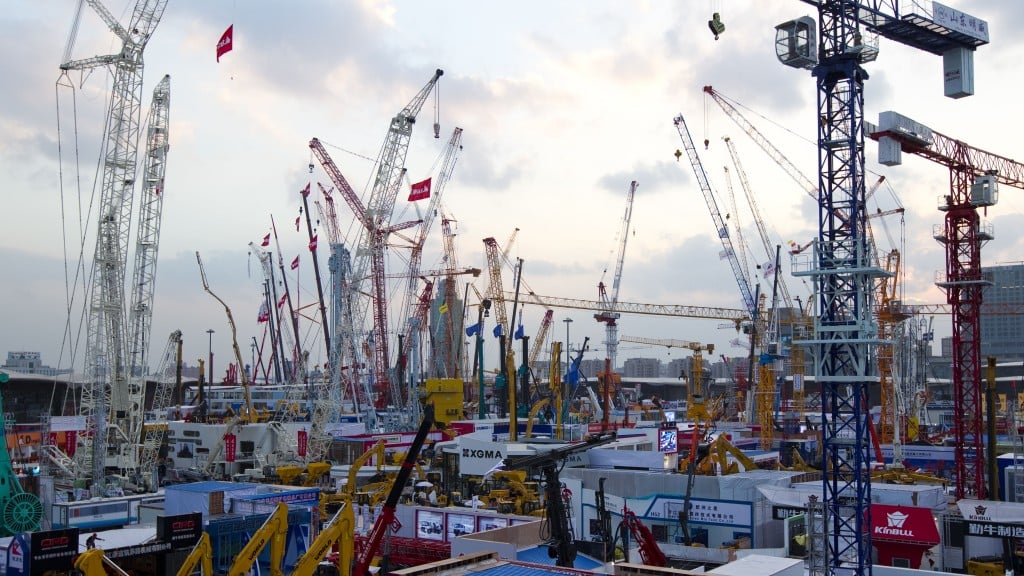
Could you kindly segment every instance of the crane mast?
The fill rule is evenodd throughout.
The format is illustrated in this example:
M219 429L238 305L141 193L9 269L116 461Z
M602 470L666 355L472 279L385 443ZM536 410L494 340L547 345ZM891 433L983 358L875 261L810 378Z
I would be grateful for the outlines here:
M870 244L866 236L864 137L864 83L868 76L861 65L877 58L878 50L864 41L862 29L932 53L971 58L975 48L987 42L987 24L983 39L948 26L951 19L913 13L920 8L912 2L909 13L900 14L900 3L880 0L802 0L818 9L817 38L810 18L802 18L777 26L776 50L780 61L795 68L811 69L817 85L818 201L818 233L810 266L793 274L813 277L815 287L816 315L813 340L808 341L814 351L816 381L821 385L823 433L823 500L811 515L810 525L823 528L811 541L810 574L870 575L872 554L870 504L868 387L878 379L870 374L871 351L878 342L872 303L874 281L885 273L871 263Z
M137 162L137 153L140 130L144 50L163 14L168 0L141 0L136 3L128 27L122 27L99 0L88 0L89 4L122 43L117 54L104 55L78 60L69 59L74 38L69 39L64 62L60 67L64 74L71 70L85 71L104 66L112 66L113 78L102 151L103 157L98 224L88 303L87 335L85 377L80 414L86 418L87 433L81 436L82 446L76 453L79 469L91 471L96 492L101 490L107 459L109 414L128 405L130 372L126 335L124 282ZM129 422L114 423L123 436L129 433ZM77 32L80 9L73 24L73 31Z
M599 300L604 306L602 311L594 315L596 320L605 324L606 328L606 350L613 370L616 366L617 356L617 321L620 316L616 309L619 293L631 218L633 202L638 184L635 180L630 182L625 212L619 232L619 247L613 279L611 297L607 294L603 280L599 285Z
M886 146L898 148L895 157L891 152L879 160L891 165L900 163L899 151L924 157L949 169L950 177L949 193L943 197L938 208L945 213L943 230L934 237L946 247L946 275L936 284L945 291L952 315L953 343L953 371L956 484L956 497L986 498L988 487L985 477L985 435L982 382L980 318L983 312L983 289L988 283L981 275L981 245L993 237L992 229L982 225L977 208L996 204L998 184L1024 189L1024 164L977 148L932 130L894 112L883 112L878 127L867 124L868 136L880 142L880 153Z
M457 297L456 286L453 278L458 269L458 260L455 242L456 236L452 224L455 221L446 215L442 215L442 240L444 249L445 267L448 272L444 285L444 303L450 311L454 309ZM450 313L444 317L444 350L449 351L442 360L443 364L440 367L435 359L435 368L439 368L442 376L447 377L459 378L461 369L460 355L452 353L453 343L462 339L458 334L459 329L455 324L456 320L454 314Z

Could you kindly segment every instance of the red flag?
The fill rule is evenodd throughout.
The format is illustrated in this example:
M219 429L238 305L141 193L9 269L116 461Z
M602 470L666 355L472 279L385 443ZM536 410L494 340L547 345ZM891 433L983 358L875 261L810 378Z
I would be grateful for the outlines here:
M261 243L261 247L265 247L269 246L270 242L271 234L269 233L267 234L266 234Z
M297 216L295 221L295 225L296 231L299 231L300 225L300 217Z
M430 196L431 182L431 178L428 177L427 179L417 183L412 184L408 201L415 201L427 198Z
M309 195L310 191L310 183L307 183L307 184L304 189L300 191L300 192L303 197L307 197Z
M258 316L258 323L268 322L270 313L266 301L265 300L261 305Z
M225 30L217 44L216 51L217 62L219 62L221 56L232 50L233 44L233 23Z
M284 307L283 306L287 300L287 293L286 293L282 295L277 304L278 308Z
M318 235L314 234L313 238L310 240L309 245L309 250L312 252L316 250L318 241Z
M291 269L294 270L298 268L299 266L299 256L296 256L294 260L292 261L291 265Z

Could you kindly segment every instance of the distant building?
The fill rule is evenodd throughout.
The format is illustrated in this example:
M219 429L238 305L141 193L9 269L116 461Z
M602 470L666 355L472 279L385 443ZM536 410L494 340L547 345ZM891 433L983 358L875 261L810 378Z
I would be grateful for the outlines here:
M71 373L72 369L58 369L47 366L42 363L40 352L33 352L19 351L17 352L8 352L6 363L0 369L7 370L24 374L34 374L48 376L62 375Z
M659 359L653 358L630 358L625 361L622 375L626 377L653 378L661 376L662 363Z
M982 357L995 356L999 361L1024 359L1024 314L982 314L980 324ZM1024 263L1017 263L982 268L983 279L992 283L983 291L983 302L987 304L996 304L1019 305L1024 303Z

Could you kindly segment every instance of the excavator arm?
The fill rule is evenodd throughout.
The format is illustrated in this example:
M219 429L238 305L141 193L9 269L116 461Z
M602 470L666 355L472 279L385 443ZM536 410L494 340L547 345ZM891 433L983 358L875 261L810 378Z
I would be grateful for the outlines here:
M214 576L212 561L212 549L209 534L203 531L198 541L177 572L177 576L191 576L197 567L201 566L203 576Z
M118 576L128 576L130 575L115 564L115 563L106 557L102 549L96 548L92 548L87 550L79 555L74 562L74 568L86 576L107 576L112 573Z
M293 569L292 576L312 576L321 562L326 556L334 544L338 544L340 553L337 565L341 576L348 576L353 556L355 523L353 507L347 503L336 513L334 517L311 544L306 553L301 556Z
M269 543L271 553L270 576L283 576L282 563L285 552L288 523L288 508L286 504L279 502L274 511L259 529L254 533L249 541L242 549L229 569L228 576L245 576L256 562L261 552Z
M638 519L632 511L627 508L624 512L623 522L638 545L643 564L650 566L663 567L667 566L667 559L664 553L660 548L651 530Z

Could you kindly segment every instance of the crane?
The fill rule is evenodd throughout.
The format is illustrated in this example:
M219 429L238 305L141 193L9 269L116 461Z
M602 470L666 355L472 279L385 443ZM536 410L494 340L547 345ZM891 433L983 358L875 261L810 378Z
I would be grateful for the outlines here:
M650 529L638 519L633 511L624 506L622 525L638 544L642 563L647 566L664 567L668 564L667 559ZM624 555L628 553L624 546Z
M385 257L386 239L391 233L420 223L414 221L391 226L392 213L405 170L405 162L416 117L444 71L437 69L432 77L407 105L391 119L384 144L377 162L378 169L370 195L365 207L317 139L311 140L310 146L335 186L345 199L363 228L362 238L356 253L352 279L371 277L373 330L374 384L376 391L374 403L377 408L385 408L393 401L398 401L400 392L397 382L392 383L389 372L387 309L385 278ZM357 284L352 286L353 291L360 289Z
M121 42L119 52L72 61L70 56L81 15L80 8L76 13L61 69L64 76L70 71L88 72L101 67L112 67L113 78L105 126L99 214L88 306L86 367L80 414L86 418L87 433L82 435L82 449L76 451L79 470L91 472L96 493L102 490L109 447L128 445L120 460L134 466L138 465L133 430L141 433L142 405L132 411L132 404L141 394L133 391L128 352L134 353L132 360L145 361L150 315L153 273L155 268L161 198L144 200L142 208L157 219L147 226L146 240L155 242L136 262L135 280L148 279L151 283L138 291L132 334L138 341L126 342L124 283L130 223L136 175L143 81L143 53L162 17L167 0L140 0L135 4L128 26L122 26L99 0L89 0L89 4ZM157 182L146 182L147 192L159 191L163 178L165 145L161 151L152 150L145 177L158 176ZM165 108L155 119L166 137L166 125L159 125L160 119L167 120ZM108 422L112 414L116 420Z
M620 313L616 310L619 294L631 219L633 203L638 184L634 179L630 184L627 194L626 206L619 233L619 243L612 285L611 296L607 292L603 279L598 284L599 295L598 299L604 307L601 312L594 314L594 318L599 322L604 323L606 328L606 346L607 354L613 369L617 364L617 321L620 317Z
M748 313L743 310L731 308L707 307L684 305L672 305L641 303L617 302L618 312L646 315L729 320L733 322L738 330L745 321L749 320ZM540 305L551 308L563 308L598 311L602 310L602 303L597 301L540 295L530 291L526 296L532 301ZM510 292L505 295L511 296Z
M957 498L971 497L984 499L988 490L985 475L984 421L982 404L980 319L985 282L981 268L981 246L993 233L980 222L978 210L996 204L998 184L1024 189L1024 164L980 149L935 131L895 112L882 112L877 127L868 125L869 136L879 142L880 162L891 165L900 164L902 151L923 157L948 168L950 173L950 189L938 208L945 213L943 232L935 236L946 248L946 276L936 285L945 290L952 314L953 342L953 377L957 473L955 487Z
M537 469L543 474L545 493L545 519L548 527L547 540L550 557L555 558L556 566L573 568L577 550L569 516L572 511L565 505L562 484L559 478L559 470L564 460L572 454L601 446L612 442L617 438L614 432L592 435L582 442L571 444L534 455L509 457L502 460L506 470L526 470Z
M714 354L714 344L702 344L698 342L674 339L655 339L642 337L622 336L619 341L675 348L687 349L692 352L691 373L689 380L687 403L688 418L696 424L703 424L706 429L710 427L712 416L706 409L704 397L703 352Z
M20 481L13 468L7 443L8 438L2 405L0 400L0 451L0 508L0 537L11 536L18 534L35 531L39 529L43 513L43 507L39 498L23 489ZM9 377L6 372L0 372L0 384L8 381Z
M418 307L417 293L419 277L426 274L421 273L420 269L426 241L434 220L440 209L442 195L447 184L450 180L461 148L462 129L456 127L446 146L437 180L431 187L429 203L423 213L423 217L414 237L411 242L407 272L408 277L406 290L404 312L401 317L402 325L398 333L410 338L410 328L409 324L414 310Z
M153 396L151 410L157 417L157 421L146 424L143 428L144 433L139 462L138 474L149 491L156 491L159 486L159 477L154 483L151 479L156 470L160 447L163 445L167 430L167 409L172 403L172 396L175 390L180 384L180 373L177 368L180 364L182 349L182 334L180 330L175 330L169 336L160 364L156 373L158 380ZM173 373L169 373L172 367L176 368Z
M987 24L965 15L983 25L983 35L957 25L945 6L934 16L919 13L916 3L901 13L900 4L878 0L844 1L802 0L818 9L817 38L813 18L803 17L777 26L776 52L780 62L794 68L811 69L817 85L818 171L818 231L812 268L795 273L815 279L816 315L813 340L816 378L821 386L824 466L822 505L816 506L810 522L825 529L812 541L811 574L848 574L859 576L871 573L869 442L866 403L868 385L874 380L869 374L869 362L876 335L871 301L873 280L884 273L871 265L866 234L864 140L864 83L868 77L862 65L874 60L879 52L862 36L863 29L951 60L972 63L973 50L987 42Z
M729 230L718 208L714 195L683 116L680 114L675 117L674 122L685 149L711 215L718 236L722 244L724 257L728 260L741 294L742 300L750 318L755 317L756 305L749 281L742 268L732 242ZM677 159L681 157L682 153L678 149L676 153Z

